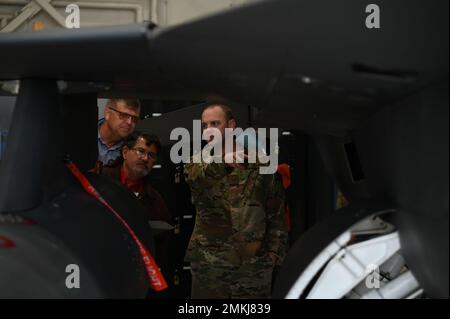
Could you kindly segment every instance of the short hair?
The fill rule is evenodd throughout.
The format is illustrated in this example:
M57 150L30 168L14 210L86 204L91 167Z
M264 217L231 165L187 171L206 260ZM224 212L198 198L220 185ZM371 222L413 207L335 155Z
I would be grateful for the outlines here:
M225 115L225 119L228 121L234 119L232 120L236 120L236 118L235 118L232 110L228 105L223 103L224 102L219 102L209 101L211 102L207 102L202 110L201 115L202 116L204 112L208 109L212 108L217 107L221 108Z
M147 146L155 145L156 148L159 155L161 148L162 148L161 143L157 135L148 133L146 133L139 131L135 131L129 135L124 141L122 148L126 146L129 149L134 148L137 143L138 139L140 138L144 139Z
M125 99L119 98L117 99L109 99L106 104L107 107L109 107L113 105L115 106L118 101L123 101L126 105L132 109L137 110L141 108L141 104L139 100L140 99Z

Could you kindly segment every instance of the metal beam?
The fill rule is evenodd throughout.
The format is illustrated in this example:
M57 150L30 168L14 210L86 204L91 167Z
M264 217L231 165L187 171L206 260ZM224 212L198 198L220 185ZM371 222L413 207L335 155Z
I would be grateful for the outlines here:
M21 9L21 13L16 17L8 24L0 30L0 32L11 32L15 30L26 21L30 19L38 13L43 9L45 11L55 20L62 26L65 27L65 18L58 13L55 8L50 5L51 0L33 0Z
M32 1L20 10L21 13L16 17L8 24L3 28L0 31L1 33L11 32L15 30L26 21L34 16L42 9L38 4L33 1Z
M50 0L33 0L36 1L41 7L41 8L45 11L56 21L63 27L65 27L65 18L58 13L55 8L51 5L50 4Z
M26 21L34 16L43 9L55 20L63 27L65 27L65 17L60 15L60 13L54 7L65 7L73 2L71 1L64 1L38 0L34 0L28 3L21 0L0 0L0 4L15 5L26 5L20 10L21 14L12 20L8 25L4 26L0 25L0 32L11 32L15 30ZM80 1L75 3L81 8L105 9L122 10L130 10L134 12L135 16L135 23L141 23L145 20L143 7L141 4L129 3L101 2Z

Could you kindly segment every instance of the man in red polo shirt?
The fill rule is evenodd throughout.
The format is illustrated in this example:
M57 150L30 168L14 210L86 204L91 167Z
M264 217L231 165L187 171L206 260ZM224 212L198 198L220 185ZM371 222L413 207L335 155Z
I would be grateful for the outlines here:
M107 176L119 182L131 191L136 197L143 204L146 209L148 221L163 221L172 224L172 217L162 197L150 184L148 178L149 173L157 161L158 155L161 149L161 145L157 136L136 131L125 139L121 151L121 156L115 161L97 169L97 173ZM164 271L168 264L168 255L170 234L166 232L154 236L156 252L155 259L159 267Z

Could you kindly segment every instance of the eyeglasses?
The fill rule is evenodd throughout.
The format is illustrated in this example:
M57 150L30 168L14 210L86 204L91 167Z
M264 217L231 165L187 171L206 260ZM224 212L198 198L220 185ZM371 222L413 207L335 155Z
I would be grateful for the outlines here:
M151 160L156 161L157 159L157 154L156 154L152 152L148 152L148 153L144 150L140 148L132 148L132 149L138 157L142 158L146 157L144 158L153 159Z
M114 108L110 107L108 108L118 113L119 118L122 120L126 120L131 119L131 120L133 123L137 123L140 117L136 116L126 113L122 112Z

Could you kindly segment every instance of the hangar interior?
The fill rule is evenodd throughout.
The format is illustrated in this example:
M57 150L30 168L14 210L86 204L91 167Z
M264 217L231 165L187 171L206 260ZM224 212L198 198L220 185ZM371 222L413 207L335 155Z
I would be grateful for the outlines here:
M341 19L326 15L321 22L310 17L322 13L323 2L305 5L300 13L297 1L207 0L100 0L80 2L81 33L63 34L80 45L77 57L69 56L72 44L62 38L53 38L51 32L64 29L65 8L71 1L25 0L0 0L0 64L0 142L0 163L4 166L0 190L14 189L14 183L6 185L7 168L17 173L22 170L6 152L13 125L27 133L46 138L51 152L60 152L58 137L32 131L47 124L51 133L61 132L79 168L88 171L96 151L94 136L108 98L139 98L141 103L140 120L136 129L158 134L163 146L158 162L150 174L152 184L162 195L173 216L173 230L171 234L170 262L163 271L170 288L153 298L190 298L190 266L183 259L195 221L195 211L188 186L183 177L183 164L174 164L170 159L170 150L176 141L170 140L170 132L177 127L185 127L192 133L192 119L198 119L205 102L214 94L236 100L235 116L239 127L278 128L279 164L289 164L290 184L286 191L289 214L289 240L291 251L284 265L275 272L274 298L335 297L357 298L370 295L360 280L367 277L363 270L351 287L329 288L337 278L327 276L325 261L312 276L314 262L326 252L330 267L344 258L331 246L347 235L345 247L355 241L384 239L387 247L395 247L383 261L386 271L385 286L397 279L404 292L384 297L448 297L448 2L442 1L425 5L419 1L410 1L410 16L397 17L405 0L393 5L381 0L379 6L393 9L384 17L385 33L367 35L363 29L354 27L362 19L350 18L340 24L334 35L329 27ZM104 246L99 243L80 258L92 271L88 275L98 279L100 290L94 285L80 294L63 292L62 297L140 297L144 289L136 278L127 286L126 277L115 285L106 283L109 276L120 274L119 266L107 274L99 275L102 262L113 255L92 256ZM29 210L35 218L56 205L67 207L74 203L59 193L68 186L63 193L80 196L58 167L61 180L43 181L43 197L38 205L15 207L18 197L0 198L0 213ZM46 217L41 222L74 251L83 249L85 242L75 243L68 238L76 228L58 228L56 220ZM361 4L352 0L346 5L331 4L328 10L350 16L362 10ZM50 108L58 104L64 110L61 118L48 118L25 105L34 98L46 113L53 114ZM115 194L94 177L93 181L113 200ZM37 156L36 163L46 171L51 162ZM414 22L424 17L430 22L423 28ZM105 234L112 235L114 226L107 224ZM47 79L57 79L57 91L53 88ZM34 44L33 37L42 34L42 41ZM60 216L67 222L74 211ZM122 269L134 271L133 265L124 264ZM91 27L110 27L89 33ZM377 229L378 217L383 216L382 227ZM74 223L81 226L86 220L81 217ZM29 150L36 151L45 146L40 144ZM103 49L90 44L98 40ZM58 255L58 263L63 263L65 256ZM16 132L14 145L22 138ZM25 51L37 48L31 56ZM0 291L0 298L9 292ZM23 82L16 80L25 74ZM394 230L385 225L397 225ZM91 58L80 58L81 53ZM19 91L24 97L19 102Z

